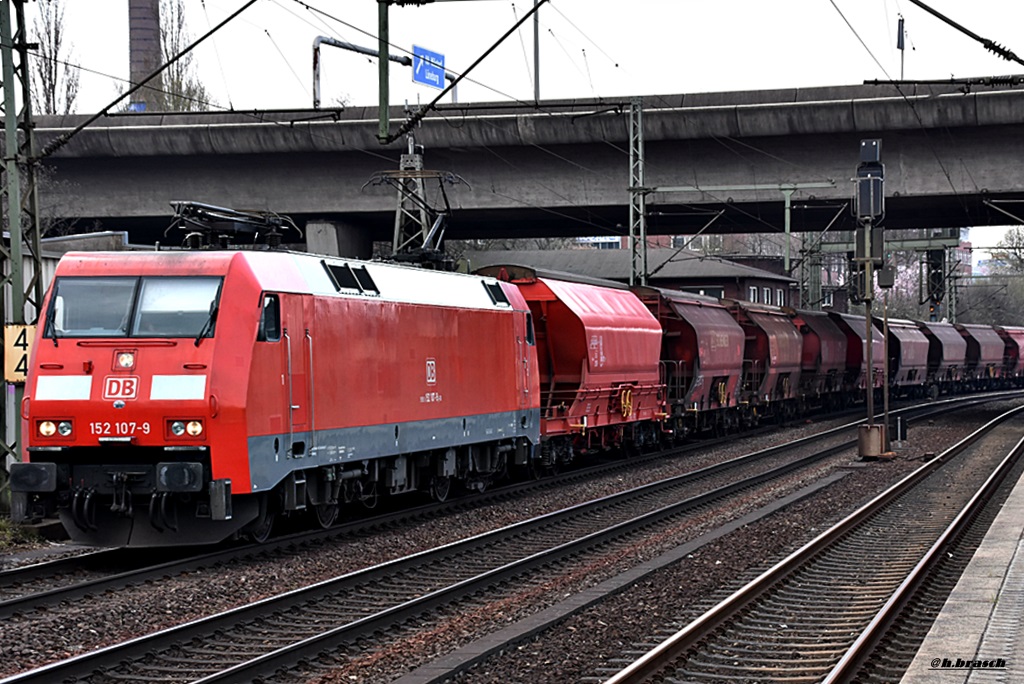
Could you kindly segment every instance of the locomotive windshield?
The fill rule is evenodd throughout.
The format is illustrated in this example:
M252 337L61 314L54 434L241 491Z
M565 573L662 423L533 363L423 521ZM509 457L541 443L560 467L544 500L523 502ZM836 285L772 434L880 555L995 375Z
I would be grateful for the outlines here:
M213 337L222 278L213 277L162 277L58 277L46 318L44 338L114 337Z

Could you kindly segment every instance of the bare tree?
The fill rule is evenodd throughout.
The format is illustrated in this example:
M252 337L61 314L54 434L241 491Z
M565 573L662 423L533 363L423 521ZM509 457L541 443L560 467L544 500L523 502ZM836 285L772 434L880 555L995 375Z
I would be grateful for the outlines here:
M204 111L211 108L211 95L195 73L195 66L192 53L188 53L168 68L163 74L164 95L161 109L171 111ZM164 62L182 52L191 43L192 39L187 27L183 0L161 0L161 44Z
M1018 274L1024 274L1024 226L1015 226L1008 230L991 253L993 264L992 269L998 272Z
M493 239L451 240L445 241L445 251L455 259L460 259L469 252L480 251L522 251L545 250L560 250L578 248L578 243L572 238L497 238Z
M991 253L988 276L976 277L968 280L961 296L962 321L1024 325L1024 226L1016 226L1009 229Z
M37 57L30 71L31 89L35 112L42 114L56 114L65 115L72 112L79 89L79 73L77 69L68 66L74 46L64 44L64 9L61 0L41 0L39 4L39 16L33 21L33 28L38 46Z

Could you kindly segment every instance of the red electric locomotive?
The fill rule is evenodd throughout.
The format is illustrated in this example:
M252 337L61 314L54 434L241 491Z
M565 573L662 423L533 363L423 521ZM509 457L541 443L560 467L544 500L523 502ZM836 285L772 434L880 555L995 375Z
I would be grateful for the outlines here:
M15 518L58 512L73 539L91 544L136 546L211 543L239 534L265 539L277 513L312 512L323 526L333 523L341 504L359 501L371 506L379 495L422 490L443 499L454 481L479 489L514 464L526 465L540 439L538 375L530 310L516 286L489 278L275 251L195 251L68 254L59 264L44 305L22 407L25 461L11 468Z

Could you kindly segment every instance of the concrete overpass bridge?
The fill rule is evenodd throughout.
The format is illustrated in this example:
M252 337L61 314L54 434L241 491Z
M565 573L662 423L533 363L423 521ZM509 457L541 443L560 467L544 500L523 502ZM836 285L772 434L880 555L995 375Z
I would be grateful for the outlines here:
M1011 202L1024 199L1024 91L984 88L965 93L951 86L908 87L854 86L846 87L644 97L646 186L684 186L684 190L648 196L650 234L695 233L721 211L708 232L767 232L783 230L783 187L793 187L793 231L847 230L853 227L848 207L861 138L882 138L887 212L883 225L890 228L960 227L1014 223L1001 209L1021 215ZM290 215L300 223L317 222L337 227L350 253L364 252L368 240L390 240L394 224L395 190L366 183L378 172L397 169L404 140L383 148L377 141L376 109L352 109L181 114L122 114L101 119L45 160L49 180L40 197L44 215L79 219L78 228L128 229L134 242L162 241L173 200L194 200L227 207L270 210ZM628 102L624 100L542 101L539 106L450 104L429 115L415 133L417 143L425 146L425 167L453 173L466 182L446 187L454 211L448 238L619 235L628 233ZM76 117L39 117L38 149L82 120ZM433 202L441 204L439 190L427 188Z

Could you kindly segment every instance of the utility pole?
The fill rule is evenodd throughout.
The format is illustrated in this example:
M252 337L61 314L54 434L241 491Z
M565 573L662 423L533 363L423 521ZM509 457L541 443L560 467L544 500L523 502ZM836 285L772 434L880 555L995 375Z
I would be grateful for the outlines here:
M797 190L834 188L835 184L832 180L820 181L747 184L707 186L661 186L643 187L643 173L642 165L639 171L631 174L631 199L637 193L636 188L642 188L644 195L660 193L704 193L746 191L777 190L782 193L784 206L784 236L785 242L784 263L784 275L792 277L791 250L791 232L792 196ZM817 286L812 289L820 295L820 271L811 271L805 258L801 263L801 273L799 298L801 304L805 299L805 292L813 288L805 282L817 278ZM646 237L646 225L633 229L633 207L631 202L631 236L642 232ZM643 146L642 135L639 140L639 155L642 161ZM630 136L633 141L633 129L638 128L640 124L633 124L631 119ZM633 169L633 147L631 143L631 169ZM642 259L646 265L646 251ZM820 265L820 256L814 260Z
M866 327L865 348L867 423L860 428L858 444L860 457L881 457L885 441L885 425L874 425L874 384L872 303L874 296L874 269L884 265L882 229L877 227L884 214L884 197L883 193L884 167L881 162L881 139L861 140L860 147L860 162L857 168L855 183L854 210L858 225L856 240L857 249L855 259L858 289L865 306L865 321Z
M378 136L381 141L388 138L390 133L389 90L389 68L388 59L381 57L389 54L389 20L388 15L389 5L388 0L378 0L378 50L379 128Z
M647 241L646 218L646 196L649 190L645 187L643 125L643 98L636 97L631 100L628 112L629 120L629 165L630 169L629 188L629 222L630 226L629 245L631 256L630 286L647 284Z
M43 295L40 261L38 212L35 176L36 153L34 148L28 50L35 47L26 41L25 0L0 0L0 60L2 64L2 81L5 140L3 163L5 203L9 242L0 239L0 260L4 275L0 285L0 304L4 313L5 371L2 413L3 431L3 459L0 470L0 508L6 508L7 497L6 484L9 463L20 461L21 426L20 407L24 394L24 382L30 344L34 337L34 326L26 325L37 318ZM7 287L12 295L10 303L4 300Z
M534 95L535 103L539 105L540 99L540 57L539 34L539 8L540 0L534 0L534 19L533 23L534 35Z

